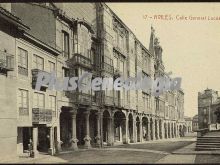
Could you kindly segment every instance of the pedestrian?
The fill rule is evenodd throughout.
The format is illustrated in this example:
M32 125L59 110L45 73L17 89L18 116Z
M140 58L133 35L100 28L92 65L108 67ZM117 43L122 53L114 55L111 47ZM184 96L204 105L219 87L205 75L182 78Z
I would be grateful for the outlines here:
M29 145L29 151L30 155L29 156L33 158L34 158L33 144L32 139L30 139L29 142L28 147Z

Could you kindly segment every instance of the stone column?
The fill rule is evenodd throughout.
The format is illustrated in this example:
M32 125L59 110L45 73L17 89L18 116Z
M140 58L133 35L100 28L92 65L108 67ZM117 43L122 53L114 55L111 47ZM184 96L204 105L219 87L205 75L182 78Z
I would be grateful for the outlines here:
M171 130L171 138L173 138L173 126L172 122L170 126Z
M49 127L50 137L50 146L48 150L48 152L50 155L54 155L54 152L53 147L54 149L53 144L54 140L53 135L53 127Z
M100 115L100 137L101 147L103 147L103 113L101 110Z
M143 142L143 129L142 122L142 118L140 116L140 124L139 125L140 129L139 127L140 131L140 142Z
M162 139L164 139L165 132L164 125L164 121L162 119L161 126Z
M156 127L157 131L157 137L156 137L159 141L160 137L160 133L159 124L159 120L157 120L157 129Z
M71 145L71 149L76 150L78 150L78 148L77 144L78 140L76 134L76 113L78 112L74 111L71 111L72 125L72 132Z
M38 152L37 148L38 138L38 127L34 126L33 129L33 145L34 157L37 157L39 152Z
M126 115L125 122L125 139L124 143L127 144L128 142L128 124L129 120L128 119L128 115Z
M151 131L150 124L150 120L148 120L147 127L147 140L150 141L151 139Z
M108 140L107 145L109 146L113 146L114 144L114 118L112 117L111 116L108 120Z
M113 146L115 141L114 139L115 135L114 132L115 134L114 129L115 129L114 116L111 118L112 123L111 126L111 135L112 139L111 137L112 141L111 139L112 143L111 145Z
M90 141L91 141L90 134L89 121L89 117L90 113L91 112L87 111L83 113L85 114L85 120L86 124L85 122L86 126L85 136L84 139L85 143L84 147L88 149L92 147L91 146Z
M169 132L169 137L172 138L172 129L171 128L172 126L170 122L170 126L169 129L170 127Z
M134 115L133 118L133 137L132 142L135 143L137 142L137 132L136 119L136 115Z
M155 119L153 117L152 122L153 120L152 127L152 133L153 137L152 135L153 139L151 140L155 140Z
M176 122L174 125L174 137L177 138L177 134L176 129L177 131L176 126Z
M113 127L113 122L114 122L112 118L110 117L108 120L108 140L107 145L109 146L113 145L114 140L113 139L114 134L113 130L114 132Z
M58 121L57 130L57 139L53 139L56 141L56 149L58 154L61 150L62 152L61 144L63 143L60 139L60 123L61 125L60 120L61 107L59 108L58 109L58 113L59 111L58 115L57 120L58 118L59 123Z
M180 137L179 130L179 126L177 126L177 137L179 138Z
M167 140L169 137L169 132L168 123L166 123L166 134Z
M96 145L99 149L101 146L101 141L100 128L100 123L101 119L100 121L101 117L101 113L96 113L96 117L97 123L96 122L97 130L97 134L95 138L96 138Z
M172 137L175 138L175 128L174 130L175 126L173 122L172 130L173 134L172 132Z

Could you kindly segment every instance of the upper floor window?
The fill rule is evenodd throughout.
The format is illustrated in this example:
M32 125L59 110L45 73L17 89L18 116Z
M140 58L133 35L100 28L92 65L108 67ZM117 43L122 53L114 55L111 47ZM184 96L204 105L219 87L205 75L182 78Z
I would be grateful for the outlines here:
M69 34L67 32L63 31L62 30L63 40L63 53L64 57L69 58L70 51L69 48Z
M28 76L28 52L25 50L21 48L18 48L18 73L22 75Z
M18 92L18 103L19 111L19 115L28 115L28 111L29 113L28 108L28 91L26 90L21 90L21 88Z
M51 109L54 117L55 115L56 117L56 97L54 96L49 96L49 109Z
M70 75L70 70L67 68L63 68L63 73L64 77L69 77Z
M88 58L90 58L91 45L92 43L91 34L89 30L84 26L80 24L78 24L78 27L77 32L74 37L74 52L77 53L78 53Z
M44 59L42 57L35 55L33 57L33 68L35 69L44 70Z
M44 94L38 93L34 93L33 106L35 108L44 108L45 106L45 98Z
M55 71L55 63L54 63L50 61L49 62L48 60L49 68L50 73L54 71Z

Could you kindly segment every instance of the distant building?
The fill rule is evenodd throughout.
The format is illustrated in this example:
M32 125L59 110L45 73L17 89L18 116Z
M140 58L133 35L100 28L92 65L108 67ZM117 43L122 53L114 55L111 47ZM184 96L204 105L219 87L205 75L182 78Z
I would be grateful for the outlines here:
M218 91L216 91L211 89L207 89L203 92L199 92L198 95L198 121L199 129L202 129L209 128L209 130L214 130L218 129L216 123L219 123L218 120L219 113L218 112L220 109L220 99L218 96Z
M198 130L198 115L195 115L192 120L192 131L194 132Z
M186 126L186 133L188 133L192 132L192 118L190 117L185 116L184 118L186 123L185 128Z

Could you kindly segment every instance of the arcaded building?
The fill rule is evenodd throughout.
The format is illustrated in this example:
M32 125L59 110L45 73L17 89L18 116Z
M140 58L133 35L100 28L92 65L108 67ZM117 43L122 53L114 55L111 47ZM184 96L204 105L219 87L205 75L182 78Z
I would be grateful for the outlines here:
M18 156L28 149L28 145L32 140L35 153L42 152L56 153L62 150L84 148L110 146L116 143L132 143L184 136L185 125L184 114L184 90L168 91L157 97L147 91L135 90L128 91L124 90L119 91L111 90L93 91L89 89L85 91L64 91L49 90L47 85L41 87L40 91L35 90L37 75L40 72L50 73L54 71L59 79L66 77L78 77L87 72L93 73L92 79L96 77L114 77L112 78L122 77L126 78L135 77L140 73L153 79L160 76L169 76L166 72L162 57L163 50L157 38L153 27L148 31L151 35L149 48L146 48L120 18L104 3L9 3L5 5L1 4L1 24L0 34L5 42L0 42L0 59L4 64L0 65L1 79L0 105L3 112L0 119L0 126L10 122L0 136L0 146L7 146L8 151L3 152L7 155L17 151ZM2 140L4 136L10 137L8 141ZM85 79L83 83L87 84L89 80ZM12 55L13 61L9 60Z

